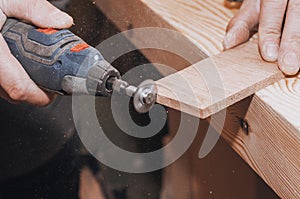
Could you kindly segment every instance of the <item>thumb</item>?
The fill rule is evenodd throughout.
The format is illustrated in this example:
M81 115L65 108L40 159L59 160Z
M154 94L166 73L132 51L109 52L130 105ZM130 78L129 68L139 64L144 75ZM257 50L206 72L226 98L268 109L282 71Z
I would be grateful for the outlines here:
M57 28L61 29L70 27L73 23L72 17L65 13L61 11L45 0L2 0L0 3L0 8L6 16L10 17L14 17L28 21L39 27L44 27Z

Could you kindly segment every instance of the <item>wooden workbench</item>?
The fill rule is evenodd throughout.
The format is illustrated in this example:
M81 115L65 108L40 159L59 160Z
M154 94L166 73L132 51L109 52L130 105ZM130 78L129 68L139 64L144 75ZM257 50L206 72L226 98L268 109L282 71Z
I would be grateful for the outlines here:
M222 136L229 144L248 164L281 198L292 198L296 199L300 198L300 160L299 156L300 148L300 84L299 77L285 79L268 87L261 90L254 95L227 108L227 117ZM203 0L95 0L97 6L122 30L144 27L160 27L172 29L181 32L186 38L186 44L182 47L187 51L193 52L195 48L201 49L204 55L199 57L199 61L206 55L210 57L219 53L222 51L222 41L224 36L226 25L236 10L229 10L223 6L223 0L215 0L215 1ZM141 50L149 60L155 63L162 63L171 66L177 70L180 70L189 66L189 63L167 52L157 52ZM246 134L240 126L241 121L246 121L249 128ZM169 117L175 121L174 117Z

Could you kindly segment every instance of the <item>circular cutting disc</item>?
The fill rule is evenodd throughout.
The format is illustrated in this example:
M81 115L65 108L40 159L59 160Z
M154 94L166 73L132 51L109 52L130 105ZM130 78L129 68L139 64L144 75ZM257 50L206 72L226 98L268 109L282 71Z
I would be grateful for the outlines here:
M145 80L139 85L137 90L134 95L133 100L135 110L139 113L147 113L154 105L156 101L157 95L157 88L155 82L152 80Z

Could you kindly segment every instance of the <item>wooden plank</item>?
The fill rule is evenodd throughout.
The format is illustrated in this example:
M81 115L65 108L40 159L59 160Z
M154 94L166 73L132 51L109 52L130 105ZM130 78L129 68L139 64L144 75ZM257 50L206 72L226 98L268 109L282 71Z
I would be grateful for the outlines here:
M300 109L299 103L300 97L300 82L299 77L289 78L283 80L257 92L249 104L241 102L228 108L228 118L222 135L230 144L233 148L282 198L299 198L299 174L299 153L300 117L299 113ZM233 15L235 11L227 9L223 7L223 0L217 0L213 1L205 0L128 0L119 0L111 1L107 0L97 0L96 3L100 8L104 8L106 4L110 4L111 8L115 4L126 2L131 4L130 9L124 7L120 10L114 10L114 12L118 12L132 17L128 23L132 24L132 28L144 27L148 25L152 27L167 27L178 31L185 35L189 40L191 45L193 44L210 56L217 54L222 51L222 41L224 36L226 25L229 20ZM247 119L251 130L249 135L243 134L239 126L239 122L243 119ZM123 18L113 17L112 20L122 30L126 30L120 25ZM139 14L143 18L135 17L130 13L139 12L145 8L151 11ZM153 54L145 54L149 60L160 60ZM104 9L102 9L108 17L116 15ZM163 62L173 64L172 58L168 57L168 59ZM153 24L149 24L152 18L158 19ZM189 47L184 49L189 52ZM172 126L172 120L169 125ZM186 66L180 65L181 68ZM244 118L242 112L244 112Z
M95 0L96 5L122 30L145 27L159 27L170 28L180 32L188 38L190 43L186 45L192 47L196 46L209 56L217 54L222 51L222 43L227 23L236 11L228 9L223 6L224 0L218 0L213 1L205 0L164 0L116 0L112 1L108 0ZM256 94L262 101L276 110L280 116L290 122L292 126L296 127L300 130L299 106L288 105L286 97L291 102L297 102L300 94L300 82L299 77L288 78L272 85L267 88L262 90ZM171 54L166 55L159 52L151 52L144 53L149 60L155 63L160 62L173 67L179 70L189 65ZM185 47L186 51L191 50L187 47Z
M283 119L274 109L269 106L264 104L258 96L254 96L253 98L248 98L228 108L226 121L222 136L230 145L264 180L277 194L283 198L292 198L296 199L300 198L300 160L299 156L300 144L300 135L299 130L291 125L288 121ZM247 130L241 128L241 123L242 121L246 122Z
M174 74L157 81L158 89L158 97L157 102L164 105L190 114L203 119L208 117L233 104L253 94L259 90L268 86L284 78L283 74L279 70L275 63L268 63L261 60L257 48L257 42L251 41L235 49L213 56Z
M284 78L275 64L266 63L259 59L257 47L252 43L242 48L235 49L196 64L183 71L172 76L167 77L157 82L159 87L158 100L157 102L166 106L189 113L200 118L205 118L233 104L263 88L272 84ZM99 4L104 12L109 15L112 21L119 22L118 25L121 29L138 28L146 26L164 27L168 28L172 27L140 1L134 2L130 0L118 2L111 2L103 1ZM202 28L208 30L207 26L214 22L211 29L221 34L220 29L224 28L224 24L223 15L218 15L217 18L213 15L208 15L211 11L208 6L204 6L199 12L203 16L197 16L195 11L190 13L196 14L192 17L196 20L203 18L207 15L206 21L197 25L193 23L192 27L198 27L196 34L189 34L187 27L184 35L192 35L191 40L177 40L174 47L189 49L190 52L197 51L194 46L190 41L196 39L192 37L197 34L199 40L208 42L196 43L197 47L209 52L220 48L221 40L210 39L207 35L209 32L201 31ZM154 64L158 61L164 64L170 65L178 70L187 65L185 64L172 54L167 54L166 52L144 51ZM143 46L147 41L143 38L137 36L130 38L136 46ZM192 96L186 95L186 84L190 86L192 90L197 91L195 94L197 99L191 99ZM223 80L214 88L207 82L216 78L213 76L217 76ZM175 9L172 3L168 2L168 11L177 13L179 9ZM173 26L179 26L179 23L174 23L175 19L169 20L167 17L166 21L171 21ZM216 73L212 75L210 71L216 65ZM205 56L199 56L199 59L193 57L193 61L199 60ZM212 77L202 77L206 74L211 74ZM130 15L127 14L128 10L132 11ZM176 15L177 19L184 16ZM180 83L184 78L185 84ZM230 59L235 56L238 59ZM214 96L216 92L220 96ZM188 26L190 23L182 24ZM219 94L225 92L223 96ZM171 13L166 16L172 16ZM210 20L208 16L212 16ZM172 60L171 64L168 60Z
M292 127L297 129L300 133L300 104L299 106L300 98L300 76L292 78L287 78L272 85L256 93L256 96L261 100L259 103L268 105L274 110L283 121L285 120L289 122Z
M172 28L182 33L209 56L219 53L222 49L222 43L225 29L229 18L233 16L233 10L225 9L223 5L224 1L222 0L208 1L210 0L164 0L166 1L158 0L140 0L145 5L156 13L160 17L166 22L172 26Z
M202 199L211 198L234 199L238 198L249 199L253 199L262 198L261 194L257 193L257 181L261 180L252 170L229 146L223 139L220 139L209 155L202 159L198 158L199 149L203 142L205 136L205 132L209 125L209 123L205 120L199 120L199 132L190 148L175 163L164 169L164 179L161 195L161 199ZM170 121L174 121L170 127L169 134L164 138L165 144L170 142L177 133L181 118L181 113L170 108L168 116ZM165 152L165 156L172 157L178 149L175 147ZM270 198L275 199L274 194L268 193L269 189L263 189L267 193L265 198ZM186 128L186 132L193 131L193 127L190 126ZM245 182L244 184L240 182Z

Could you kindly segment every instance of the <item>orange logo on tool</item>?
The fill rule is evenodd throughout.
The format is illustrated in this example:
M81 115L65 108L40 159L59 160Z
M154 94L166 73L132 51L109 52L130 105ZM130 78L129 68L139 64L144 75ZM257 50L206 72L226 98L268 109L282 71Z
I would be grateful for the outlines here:
M80 52L90 47L87 43L82 43L78 44L72 48L71 47L71 52Z
M59 31L58 30L51 28L46 28L44 29L40 28L38 29L37 30L37 31L45 34L50 35L55 33Z

